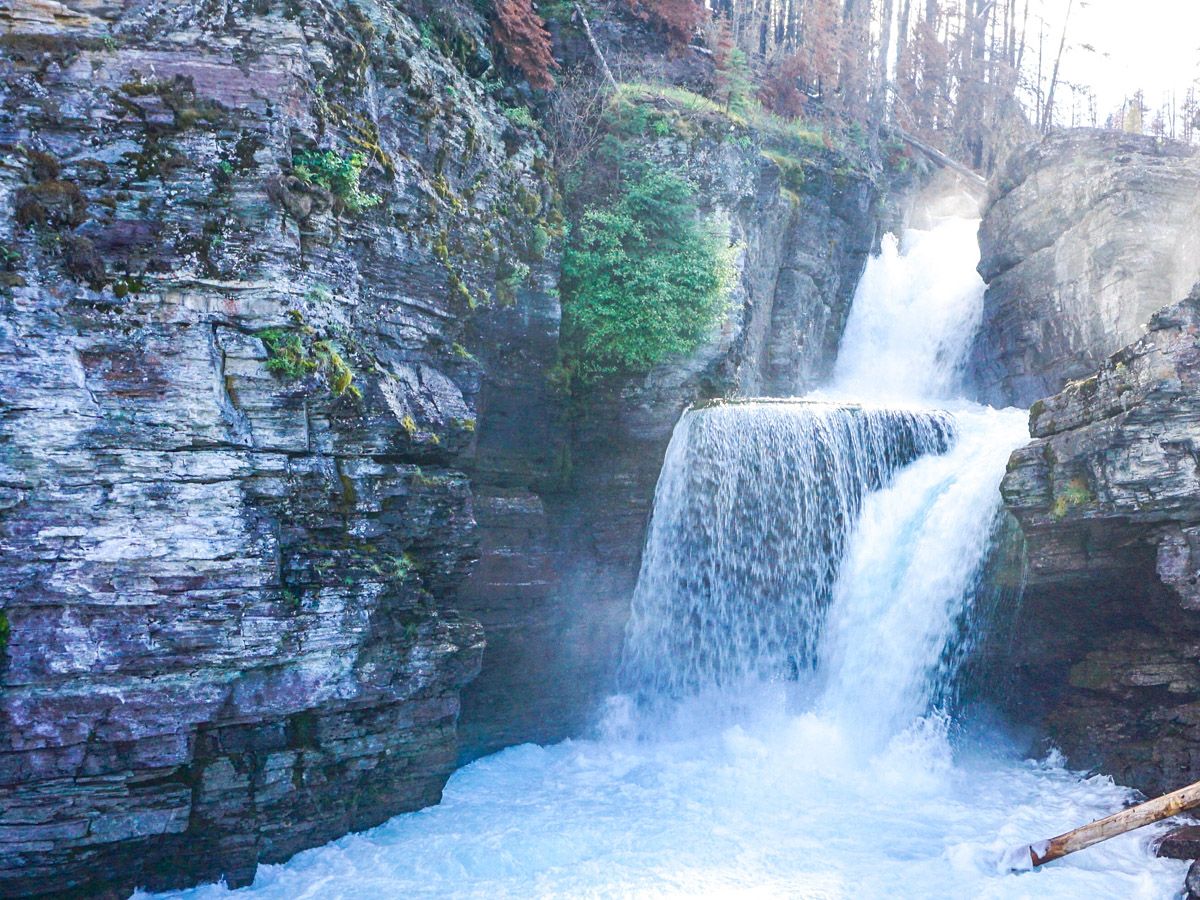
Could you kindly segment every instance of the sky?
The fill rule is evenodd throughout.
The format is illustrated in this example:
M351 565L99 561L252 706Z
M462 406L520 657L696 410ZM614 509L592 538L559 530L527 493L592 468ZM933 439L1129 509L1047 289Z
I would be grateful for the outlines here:
M1200 73L1200 0L1075 0L1068 35L1068 50L1063 63L1063 75L1066 79L1091 85L1097 93L1101 114L1120 106L1124 98L1140 87L1144 90L1149 104L1155 106L1174 89L1181 98ZM1040 0L1052 37L1046 44L1056 50L1069 0ZM1085 44L1095 47L1095 52L1086 51Z

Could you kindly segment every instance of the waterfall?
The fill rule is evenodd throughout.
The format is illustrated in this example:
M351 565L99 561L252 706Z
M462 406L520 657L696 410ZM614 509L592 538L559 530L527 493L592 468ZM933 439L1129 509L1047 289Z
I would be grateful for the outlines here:
M947 708L959 662L970 654L1004 466L1011 450L1027 439L1024 411L994 410L955 399L964 347L978 320L980 290L973 222L950 218L925 231L909 230L867 265L830 387L803 400L726 403L690 410L678 424L660 476L621 667L622 694L608 703L603 737L509 748L461 769L448 781L442 803L261 870L250 894L275 900L303 897L772 897L955 900L959 898L1166 898L1176 895L1186 863L1151 859L1147 835L1126 835L1037 871L1016 877L995 866L1003 851L1117 810L1131 795L1108 779L1069 772L1058 757L1022 761L995 731L951 733ZM189 894L207 900L227 894L213 885Z
M801 679L812 673L821 690L817 706L852 729L864 744L884 740L928 712L947 696L962 655L954 645L969 623L999 504L998 488L1009 453L1027 440L1024 413L990 410L955 399L963 357L980 319L983 284L972 268L945 265L946 259L970 258L978 222L951 217L929 231L909 231L903 244L890 234L859 284L831 387L804 401L741 403L691 410L679 422L664 461L626 640L621 685L643 705L739 684Z
M674 431L656 493L653 518L634 599L621 673L622 686L644 699L670 698L758 679L793 677L815 665L818 639L851 527L858 518L864 495L890 482L897 471L922 455L946 452L954 438L954 422L947 414L816 403L749 402L720 405L688 412Z

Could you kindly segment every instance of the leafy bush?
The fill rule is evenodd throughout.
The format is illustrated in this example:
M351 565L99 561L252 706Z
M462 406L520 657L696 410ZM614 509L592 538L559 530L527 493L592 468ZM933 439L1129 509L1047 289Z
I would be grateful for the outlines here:
M271 328L258 333L268 353L266 369L286 380L295 380L320 371L324 374L331 393L338 397L347 394L356 399L361 399L362 395L358 387L353 384L354 373L331 342L327 340L311 340L311 329L301 332L277 328Z
M607 203L586 209L563 255L564 336L574 375L585 383L607 374L644 371L671 356L689 353L703 342L724 313L731 270L730 253L722 240L702 230L691 186L677 175L645 166Z
M532 114L527 106L519 106L515 107L505 107L504 114L510 123L517 127L529 129L535 127L536 123Z
M306 183L324 188L340 199L351 212L359 212L379 205L383 200L378 194L363 191L360 186L361 174L368 164L367 158L361 153L341 155L332 150L322 151L298 151L294 153L292 174Z

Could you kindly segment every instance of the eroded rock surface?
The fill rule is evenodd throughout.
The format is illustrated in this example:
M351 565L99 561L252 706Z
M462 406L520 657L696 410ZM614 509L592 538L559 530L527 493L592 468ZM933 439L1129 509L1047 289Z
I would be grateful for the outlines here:
M972 352L972 365L981 399L992 404L1026 406L1061 389L1069 380L1089 377L1106 357L1138 338L1148 317L1166 302L1185 296L1200 274L1200 158L1193 147L1130 134L1080 130L1053 135L1010 160L996 182L980 231L981 257L980 271L988 285L984 321Z
M1025 718L1041 723L1077 767L1096 767L1151 794L1175 788L1200 778L1200 402L1200 292L1197 288L1185 301L1161 310L1150 319L1147 334L1111 357L1096 374L1033 406L1031 420L1032 444L1014 453L1002 489L1007 507L1019 520L1028 544L1028 586L1008 648L1019 676L1011 698Z
M221 877L242 884L266 862L435 801L456 760L459 690L478 672L484 640L478 621L459 615L452 597L479 550L469 470L475 448L481 366L466 347L472 308L498 307L498 272L527 257L527 277L502 298L538 335L557 326L551 256L527 253L529 231L545 226L552 202L539 139L512 124L475 76L489 65L482 20L473 12L379 2L113 4L80 2L8 5L0 15L0 208L0 733L0 895L159 888ZM333 167L362 154L361 179L324 182L297 167L303 153Z

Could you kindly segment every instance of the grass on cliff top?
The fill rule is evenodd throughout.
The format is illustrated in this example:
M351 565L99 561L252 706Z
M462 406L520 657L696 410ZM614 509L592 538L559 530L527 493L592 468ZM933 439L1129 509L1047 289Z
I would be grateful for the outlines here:
M759 132L766 144L795 145L811 147L827 147L836 142L821 124L798 119L791 120L772 114L754 97L741 98L737 103L725 106L710 98L678 86L643 82L627 82L619 85L611 101L614 107L630 104L663 104L679 117L697 119L704 118L720 120L738 127Z
M648 136L668 137L674 136L689 140L704 134L719 140L733 140L745 144L747 149L756 146L783 171L785 188L794 194L803 192L806 164L819 159L818 167L843 172L868 172L866 138L862 128L852 125L840 130L829 128L823 124L802 119L787 119L773 114L751 95L742 96L728 105L723 105L710 98L678 86L637 82L621 83L610 100L605 115L605 126L610 133L625 138Z

